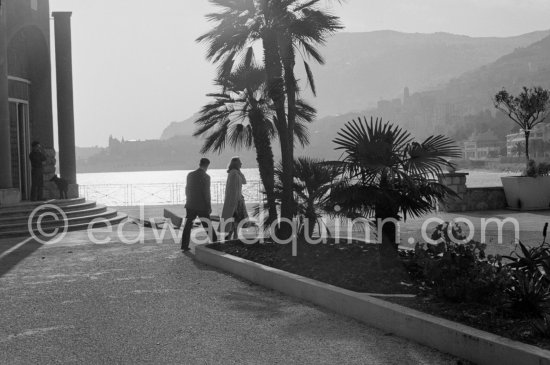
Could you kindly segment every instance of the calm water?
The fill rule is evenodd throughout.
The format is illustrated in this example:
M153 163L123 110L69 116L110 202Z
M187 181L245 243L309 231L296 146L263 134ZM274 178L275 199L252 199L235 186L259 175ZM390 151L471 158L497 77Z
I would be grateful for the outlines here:
M86 173L78 174L77 178L80 186L80 195L89 200L96 201L102 204L114 206L137 205L143 204L148 205L185 204L185 185L187 174L192 170L180 170L178 171L154 171L132 172ZM483 171L463 171L470 173L467 177L467 187L478 187L501 186L500 176L515 175L510 173ZM258 169L243 169L242 171L249 183L242 187L246 202L259 202L263 198ZM218 204L223 204L227 174L226 169L212 169L207 171L211 177L212 184L211 188L212 202Z
M147 184L170 183L186 183L187 174L193 170L174 170L170 171L149 171L127 172L84 173L77 174L78 185L92 185L115 184ZM211 182L225 182L227 178L227 171L224 169L209 169L208 173L211 177ZM241 169L244 175L249 181L259 180L259 173L257 169Z
M192 170L176 170L174 171L154 171L132 172L83 173L79 173L77 178L80 185L126 184L146 184L169 183L185 183L187 174ZM464 170L460 172L468 172L467 181L467 187L476 187L501 186L500 176L504 176L517 175L517 173L495 172L475 170L475 171ZM227 177L227 173L225 169L211 169L207 171L211 178L212 182L225 182ZM257 169L242 169L243 173L249 181L255 181L259 180L259 173Z

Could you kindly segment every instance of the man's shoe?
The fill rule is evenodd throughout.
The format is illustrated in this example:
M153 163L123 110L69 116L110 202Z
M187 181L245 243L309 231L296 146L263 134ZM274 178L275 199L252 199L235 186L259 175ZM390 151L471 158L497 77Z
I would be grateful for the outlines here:
M182 247L181 250L185 252L190 250L190 248L188 247Z

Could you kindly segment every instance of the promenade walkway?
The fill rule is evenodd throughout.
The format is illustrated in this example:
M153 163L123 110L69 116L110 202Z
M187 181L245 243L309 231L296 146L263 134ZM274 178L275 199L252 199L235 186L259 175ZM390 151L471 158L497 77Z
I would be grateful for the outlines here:
M105 364L109 363L132 364L406 364L457 364L457 359L311 305L259 287L193 261L193 252L183 254L172 238L156 241L152 230L145 229L145 243L126 244L121 242L116 231L94 230L94 235L109 242L102 244L92 244L87 232L69 232L59 243L42 245L33 240L0 240L0 364L39 364L62 363ZM138 235L138 226L124 225L123 230L127 240ZM147 216L156 216L158 212L148 209Z

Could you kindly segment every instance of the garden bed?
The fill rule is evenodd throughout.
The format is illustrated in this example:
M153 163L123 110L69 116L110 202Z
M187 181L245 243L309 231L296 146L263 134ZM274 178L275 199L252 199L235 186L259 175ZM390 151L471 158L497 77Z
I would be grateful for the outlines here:
M416 290L409 281L409 276L405 267L388 262L382 259L379 254L379 245L369 244L355 240L350 244L343 240L339 243L330 242L325 244L298 244L297 255L293 258L290 244L284 245L271 242L250 245L235 241L209 244L207 247L268 266L337 286L342 288L359 292L387 294L417 294Z
M270 242L249 245L236 241L210 244L207 247L255 262L353 291L386 294L418 294L414 298L386 297L385 300L453 321L515 340L545 348L550 350L550 340L536 335L532 331L529 319L514 318L506 314L503 310L486 305L467 303L454 303L435 298L426 294L418 285L414 285L403 262L399 260L389 262L380 255L379 246L354 240L350 244L346 241L314 245L308 244L298 244L296 256L292 257L291 245L281 245Z

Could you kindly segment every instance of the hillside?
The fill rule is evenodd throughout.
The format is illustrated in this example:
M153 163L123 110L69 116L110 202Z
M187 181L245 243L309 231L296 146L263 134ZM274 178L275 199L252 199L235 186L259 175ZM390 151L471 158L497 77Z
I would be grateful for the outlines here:
M444 134L460 141L468 138L474 131L481 133L491 129L502 139L515 128L515 124L502 114L496 113L491 99L493 95L504 87L516 94L522 87L539 85L550 89L550 36L547 37L526 47L519 48L495 61L453 79L439 89L411 94L409 98L389 101L381 101L377 107L341 115L322 118L312 124L310 130L312 134L311 145L306 152L316 156L334 156L335 152L326 149L326 143L332 140L338 131L347 121L362 116L377 116L400 124L419 138L438 133Z
M496 113L490 98L504 86L514 94L524 85L540 85L550 89L550 35L525 47L520 47L484 65L452 79L437 89L421 92L412 92L409 96L403 95L399 98L390 100L380 100L375 107L361 109L336 116L321 117L309 127L311 144L304 149L296 148L295 156L313 156L318 158L335 159L340 155L335 151L332 141L341 127L349 120L364 116L382 117L384 121L396 122L419 138L441 133L460 141L467 139L473 132L482 133L490 129L501 139L514 128L514 124L501 114ZM201 155L199 151L203 140L191 136L196 115L182 122L173 122L162 132L162 140L110 143L110 147L84 161L78 161L78 172L105 171L121 171L179 169L193 169ZM232 156L241 155L245 166L256 166L254 153L250 151L235 151L227 150L220 155L209 154L213 168L224 168ZM278 145L273 147L278 161ZM338 97L341 102L347 101L342 97Z
M493 62L517 48L527 46L549 35L549 31L534 32L514 37L500 38L475 38L445 33L425 34L416 33L412 34L392 31L378 31L359 33L339 33L332 37L322 49L322 53L326 60L326 64L321 66L311 63L317 86L317 97L313 98L305 89L303 95L317 108L319 117L364 110L375 107L377 102L382 99L392 99L400 96L405 86L416 92L444 86L450 80L462 74ZM167 139L177 135L191 135L194 129L193 122L196 118L196 114L184 121L172 122L161 134L160 139ZM303 80L303 66L297 61L296 71Z
M198 165L199 158L207 156L212 162L211 168L225 168L232 157L236 155L240 156L245 167L256 167L255 154L251 151L237 151L227 150L220 154L209 154L203 155L199 153L202 143L200 139L190 136L178 136L165 140L127 141L121 141L111 138L109 147L103 149L98 153L85 159L77 161L77 169L79 173L90 172L135 171L176 170L195 169Z
M179 122L175 121L171 122L163 131L160 137L161 140L166 140L176 136L189 136L193 134L195 128L194 123L195 120L198 119L199 114L197 113L191 117Z
M515 37L501 38L492 37L484 38L475 38L445 33L425 34L416 33L412 34L388 31L361 33L340 33L331 38L321 52L327 61L324 66L312 64L318 92L317 97L311 100L318 110L319 116L331 115L366 109L374 106L378 100L398 97L406 86L415 91L423 91L444 86L448 81L462 74L493 62L520 47L525 47L549 35L548 31L531 33ZM297 62L297 71L302 72L303 67Z

